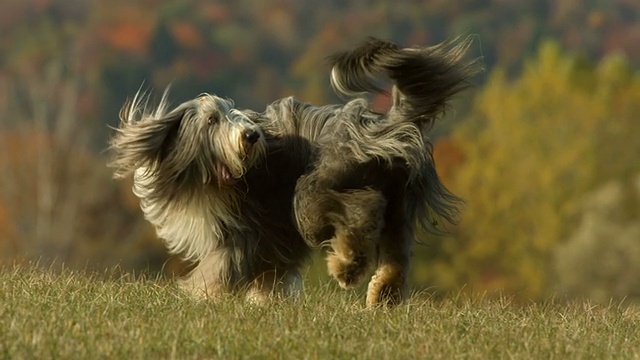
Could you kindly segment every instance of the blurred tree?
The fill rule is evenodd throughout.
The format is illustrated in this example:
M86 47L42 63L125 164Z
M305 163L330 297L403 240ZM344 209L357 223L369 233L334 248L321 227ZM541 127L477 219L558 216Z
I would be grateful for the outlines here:
M153 40L151 41L152 55L153 62L155 66L163 67L169 65L175 61L176 57L180 54L178 42L176 41L168 23L164 22L160 22L154 34Z
M4 203L0 203L0 263L7 263L16 260L16 254L18 254L18 241L13 224L5 209Z
M110 179L111 171L105 167L105 159L94 155L90 146L94 127L90 121L84 121L77 116L82 78L76 73L69 73L60 61L51 60L42 72L33 72L17 77L0 79L0 127L0 173L0 203L4 209L9 209L0 221L0 230L10 231L13 235L0 237L1 247L8 252L2 253L5 261L10 257L33 260L45 265L54 262L85 268L98 268L120 264L127 268L160 268L166 256L163 248L138 213L138 209L124 206L123 195L132 192Z
M201 49L205 43L203 37L200 32L195 25L188 21L176 21L170 24L171 32L175 40L177 45L181 48L187 50L194 50Z
M235 99L238 105L259 110L275 98L292 95L317 104L337 101L330 89L324 59L334 50L343 49L371 35L388 38L404 44L430 44L465 33L477 35L479 40L472 50L482 55L486 66L501 65L475 109L483 112L464 130L440 145L445 182L472 194L514 167L508 161L512 151L522 159L515 167L526 179L512 191L523 191L527 182L533 191L554 183L547 205L562 207L562 215L577 212L573 196L590 187L588 179L618 176L621 163L634 163L638 148L636 125L620 119L634 119L639 111L633 69L640 64L640 3L627 0L539 2L467 0L459 4L441 0L394 3L378 0L311 2L280 1L138 0L17 0L0 2L0 131L5 141L0 147L12 156L0 154L4 174L1 204L20 246L34 242L33 223L44 229L50 217L58 240L80 225L74 218L64 232L64 219L87 208L108 208L131 220L131 230L143 222L137 208L123 210L110 180L97 153L105 147L108 132L105 124L116 125L119 107L141 84L159 92L171 82L174 104L206 90ZM468 263L458 252L474 244L465 222L453 232L465 240L439 242L426 252L440 256L432 262L441 275L423 282L453 285L472 278L462 276ZM550 68L529 69L529 75L511 84L508 79L518 79L522 63L534 53L537 45L542 37L555 38L564 48L582 51L586 59L593 60L619 51L628 57L611 56L596 69L580 58L547 61ZM544 200L534 195L515 197L493 188L480 205L510 207L512 202L521 213L525 203L542 212ZM86 241L89 233L105 245L107 235L125 239L126 235L101 232L102 213L96 210L81 218L96 225L98 230L78 230L66 239L71 243ZM511 269L498 263L494 272L489 265L475 276L493 280L495 289L509 283L503 274ZM586 137L560 157L556 155L577 130ZM61 203L83 197L73 191L92 193L97 188L112 199L89 196L73 205ZM488 151L488 161L498 165L493 173L479 165L479 150ZM527 165L537 165L544 158L554 170L532 175ZM469 184L457 184L459 171L467 177L479 176L472 192ZM582 155L585 164L558 175L558 168L571 165ZM595 124L574 125L581 117L592 119L599 115L603 119ZM522 118L513 123L488 120L502 115ZM538 239L535 251L546 254L549 245ZM500 250L508 232L507 228L498 230ZM431 134L449 131L450 120ZM474 213L483 211L469 200L468 210ZM459 119L464 117L467 109L456 104ZM479 134L477 147L469 147L475 133ZM554 116L560 105L572 110ZM376 98L377 106L384 107L388 99ZM479 235L486 236L493 226L486 225ZM541 128L526 135L532 122ZM476 164L476 174L466 167L469 162ZM571 220L552 225L565 228ZM531 64L540 68L541 55ZM525 232L536 237L540 235L525 227ZM156 248L143 240L140 247ZM550 79L537 79L536 71ZM481 130L480 122L494 130ZM138 236L148 240L146 229ZM56 175L48 183L46 173ZM471 264L479 268L477 255ZM526 223L535 230L540 224ZM480 249L490 255L499 252ZM512 187L504 178L502 186ZM9 189L21 189L10 195ZM503 96L507 101L501 110Z
M341 41L340 28L334 24L327 26L312 39L294 62L291 69L292 75L299 81L300 85L292 92L296 94L296 97L303 101L320 103L320 104L329 102L326 96L329 85L328 78L326 74L328 70L326 66L326 59L327 49L337 49ZM327 69L324 72L318 72L319 69Z
M475 291L506 291L534 298L543 295L552 283L552 252L575 228L580 202L585 194L599 184L639 171L640 131L638 97L640 93L640 78L631 71L627 63L618 56L608 57L596 69L577 57L564 54L556 43L548 42L541 46L535 59L527 62L522 75L510 83L500 69L495 70L478 98L468 122L456 131L451 140L439 143L450 148L435 151L444 162L444 174L454 192L467 200L460 226L454 230L454 238L434 245L430 269L421 265L422 280L448 290L465 283ZM463 152L451 147L448 142L460 146ZM452 177L449 169L456 169Z
M580 210L581 218L576 228L571 234L568 241L558 246L554 252L554 267L556 278L555 287L559 293L573 297L585 297L605 304L613 301L640 300L640 175L631 178L610 182L583 197Z

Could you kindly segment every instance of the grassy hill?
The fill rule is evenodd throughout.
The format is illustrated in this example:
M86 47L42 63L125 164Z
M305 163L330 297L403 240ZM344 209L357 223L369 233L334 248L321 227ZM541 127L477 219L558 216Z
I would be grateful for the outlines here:
M394 309L365 310L361 294L337 290L332 285L307 287L305 297L297 301L276 302L268 306L252 306L234 297L218 303L195 301L184 296L170 282L138 276L106 274L90 275L68 270L54 272L25 266L1 269L0 277L0 358L76 359L197 358L385 359L436 358L563 358L640 358L640 310L619 305L599 306L578 302L563 304L557 302L517 304L507 298L491 299L460 294L437 300L424 294L414 294L408 304Z

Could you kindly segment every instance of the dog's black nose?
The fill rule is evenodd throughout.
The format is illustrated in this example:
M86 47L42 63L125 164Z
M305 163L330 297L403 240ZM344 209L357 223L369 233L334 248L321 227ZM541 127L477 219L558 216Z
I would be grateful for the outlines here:
M255 143L259 140L260 136L260 133L257 131L252 129L248 129L244 134L245 141L250 144L254 144Z

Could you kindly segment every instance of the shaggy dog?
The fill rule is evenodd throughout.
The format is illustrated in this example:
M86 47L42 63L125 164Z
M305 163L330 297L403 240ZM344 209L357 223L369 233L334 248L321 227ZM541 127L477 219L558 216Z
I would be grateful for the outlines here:
M418 227L436 231L437 218L452 221L456 214L457 198L445 189L437 175L426 133L443 111L452 96L469 86L469 80L478 69L477 62L463 60L470 40L456 44L449 42L426 48L402 48L388 41L370 39L358 48L332 56L331 82L337 94L349 96L382 91L374 81L384 78L391 80L393 105L385 115L373 112L367 99L359 97L342 105L314 106L289 98L274 101L262 112L236 109L231 100L205 93L168 111L166 91L156 110L148 110L146 96L136 95L121 111L121 125L111 143L116 178L134 174L133 192L140 198L142 210L172 253L180 253L198 265L180 284L192 293L216 298L223 294L243 292L251 299L261 301L271 296L289 296L301 291L300 269L313 247L329 244L331 248L327 259L329 271L344 288L356 285L375 267L375 273L369 283L366 301L368 306L400 303L406 296L410 250Z

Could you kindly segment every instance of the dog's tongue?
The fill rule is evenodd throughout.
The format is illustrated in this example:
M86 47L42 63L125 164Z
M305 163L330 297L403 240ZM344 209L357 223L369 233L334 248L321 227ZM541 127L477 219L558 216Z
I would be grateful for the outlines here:
M238 180L237 178L233 177L229 170L227 166L220 162L217 162L215 165L216 172L218 177L218 180L221 185L234 185Z

